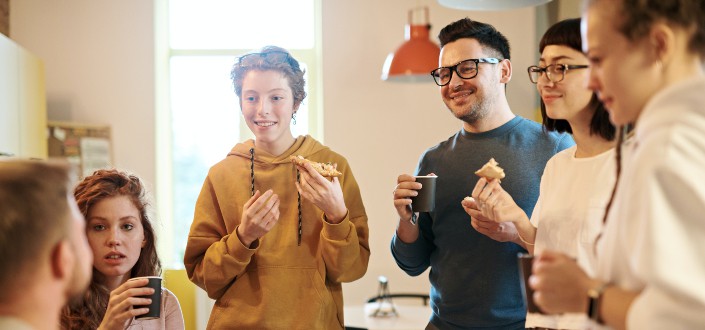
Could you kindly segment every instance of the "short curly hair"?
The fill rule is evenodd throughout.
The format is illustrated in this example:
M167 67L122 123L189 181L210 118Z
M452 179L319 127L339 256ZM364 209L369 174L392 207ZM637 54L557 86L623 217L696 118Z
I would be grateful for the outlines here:
M258 70L262 71L271 70L277 71L283 74L287 79L293 95L294 103L294 108L297 108L305 98L307 94L305 91L305 81L304 77L305 71L301 69L298 61L292 57L290 53L285 49L275 46L266 46L257 52L252 52L244 55L238 58L231 71L231 77L236 94L241 100L242 94L243 80L246 74L252 70Z

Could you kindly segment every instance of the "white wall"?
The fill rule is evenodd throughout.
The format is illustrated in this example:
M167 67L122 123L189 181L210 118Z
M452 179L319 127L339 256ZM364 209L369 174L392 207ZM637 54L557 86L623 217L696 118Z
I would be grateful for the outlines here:
M379 78L385 56L402 42L408 10L417 5L429 5L434 39L441 27L466 16L495 25L508 37L512 45L514 76L508 90L511 107L519 114L532 118L536 104L535 90L526 77L525 68L536 61L535 10L530 8L501 12L464 12L440 7L435 1L375 0L341 1L323 0L323 66L325 126L325 143L348 158L361 188L369 219L372 255L368 273L362 280L345 286L346 304L359 304L376 293L376 279L380 274L389 277L391 291L428 292L427 275L411 279L396 267L389 251L389 241L395 229L397 219L392 204L392 192L399 174L412 172L422 151L455 133L461 126L441 102L437 87L433 83L413 85L382 82ZM133 170L153 185L156 178L155 152L154 7L153 1L139 0L11 0L11 29L13 39L43 59L46 67L49 119L112 125L116 166Z

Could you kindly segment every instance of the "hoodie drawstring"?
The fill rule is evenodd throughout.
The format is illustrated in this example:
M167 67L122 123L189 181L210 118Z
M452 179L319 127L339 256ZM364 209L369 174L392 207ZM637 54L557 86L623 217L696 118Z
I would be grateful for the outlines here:
M254 172L254 148L250 148L250 155L251 167L250 165L251 173L251 195L252 197L255 193L255 189L254 185L255 181Z
M298 236L297 245L299 246L301 245L302 231L302 222L301 201L301 196L299 192L297 190L298 199L297 204L298 202ZM299 168L296 169L297 175L297 182L301 183L300 182L300 173L298 169Z
M302 222L301 199L301 195L297 192L298 222L297 241L297 245L300 246L302 237ZM250 158L251 166L250 164L251 176L251 196L255 195L255 185L254 162L254 148L250 148L249 153L250 151ZM297 182L300 182L300 174L298 169L296 169L297 174L296 178Z

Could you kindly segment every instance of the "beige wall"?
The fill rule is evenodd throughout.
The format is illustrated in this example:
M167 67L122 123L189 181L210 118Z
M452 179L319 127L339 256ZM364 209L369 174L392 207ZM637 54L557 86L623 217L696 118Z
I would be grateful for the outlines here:
M154 26L154 13L152 1L134 0L119 1L103 0L11 0L11 32L14 40L44 61L46 73L47 109L50 120L72 121L91 124L111 124L112 128L115 165L138 173L146 182L155 183L155 128Z
M377 0L342 1L324 0L323 5L323 67L325 126L325 143L348 158L361 187L370 222L372 256L368 273L362 280L345 286L347 304L359 303L376 293L376 279L380 274L389 277L391 291L428 292L427 275L411 279L397 268L389 252L389 241L397 223L390 196L398 173L412 173L421 152L453 134L462 126L448 111L440 100L437 87L431 83L414 85L387 83L379 80L385 56L402 42L408 9L417 5L429 5L434 37L446 23L466 16L493 24L506 34L512 45L514 76L508 90L511 107L520 115L531 117L536 106L535 90L526 77L525 68L536 61L535 10L530 8L501 12L465 12L440 7L435 1ZM154 3L146 0L11 0L11 29L15 40L44 60L46 68L49 119L112 125L116 165L137 172L148 182L154 183L156 178L155 151Z

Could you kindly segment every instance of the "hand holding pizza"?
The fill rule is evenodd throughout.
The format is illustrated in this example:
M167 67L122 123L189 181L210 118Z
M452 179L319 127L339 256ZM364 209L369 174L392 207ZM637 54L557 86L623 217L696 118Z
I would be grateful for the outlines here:
M317 168L311 161L297 162L292 159L299 169L300 177L298 182L296 182L297 189L301 196L315 205L324 212L326 219L329 223L337 224L343 221L347 214L347 209L338 177L341 173L336 169L336 165L328 165L332 168L326 169L329 174L337 174L330 180L322 175L320 172L323 167Z
M518 206L509 193L505 191L501 185L499 180L493 180L489 181L483 177L476 184L471 194L472 198L477 202L478 208L486 218L496 222L509 222L523 220L526 218L524 211Z

